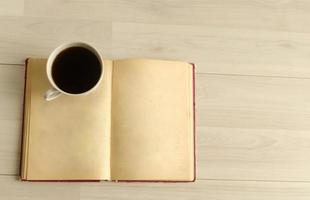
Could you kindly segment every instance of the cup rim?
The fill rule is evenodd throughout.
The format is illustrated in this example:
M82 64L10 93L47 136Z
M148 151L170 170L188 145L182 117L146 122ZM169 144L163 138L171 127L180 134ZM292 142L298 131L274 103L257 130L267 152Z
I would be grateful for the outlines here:
M52 52L49 56L47 62L46 67L46 71L48 79L53 88L57 89L59 91L64 94L74 96L84 95L88 94L96 89L101 81L102 81L104 72L104 63L101 55L97 48L85 42L68 42L60 45L55 49ZM95 85L90 89L85 92L76 94L67 92L59 88L54 81L52 75L52 67L55 59L61 52L70 47L82 47L87 49L94 53L98 59L100 63L101 69L101 74L99 79Z

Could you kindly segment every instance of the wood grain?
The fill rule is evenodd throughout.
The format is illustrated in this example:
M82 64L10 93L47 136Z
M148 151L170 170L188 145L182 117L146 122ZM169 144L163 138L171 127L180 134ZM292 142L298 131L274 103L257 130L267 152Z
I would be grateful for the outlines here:
M128 1L126 0L69 0L25 0L25 15L31 16L82 19L109 19L113 21L160 24L169 24L174 25L178 24L185 25L205 25L211 27L221 27L242 29L265 30L277 30L299 32L310 32L310 24L309 16L310 2L306 0L257 0L253 1L237 0L194 0L190 1L186 0L159 0L155 1L135 0Z
M197 73L204 73L236 74L249 75L278 76L293 77L310 77L310 70L309 66L310 62L310 39L306 33L257 30L243 30L232 28L222 28L206 26L199 26L151 24L125 23L113 23L112 39L113 53L114 58L135 57L146 57L162 59L174 59L194 62L197 66Z
M310 165L309 159L310 143L310 111L309 96L310 79L281 78L248 76L206 75L198 75L197 80L197 108L198 142L199 177L217 179L254 180L278 180L301 181L310 181L309 169Z
M0 64L0 71L1 69L0 78L0 94L1 92L0 99L0 120L20 120L22 117L23 100L24 78L24 66L20 66L8 65Z
M113 10L110 10L106 5L106 0L101 1L93 0L88 1L86 0L68 0L70 1L64 0L42 0L44 1L36 0L25 0L25 16L29 16L50 17L62 19L69 19L67 18L76 19L80 19L111 20Z
M310 125L308 122L310 115L310 95L309 91L310 85L310 79L284 78L268 77L246 76L209 75L198 75L197 82L198 122L198 126L211 127L240 128L262 130L283 130L310 131Z
M30 16L83 19L111 20L113 24L113 58L143 57L186 60L197 63L197 72L210 73L241 74L298 77L309 77L310 49L308 34L310 30L309 14L306 10L310 8L310 2L302 1L278 0L274 1L262 0L256 1L230 0L218 1L214 0L204 1L199 0L191 1L184 0L178 1L150 1L136 0L132 1L118 0L93 1L79 0L68 1L62 0L57 1L49 0L26 0L25 13Z
M84 41L94 45L100 50L105 57L111 56L110 50L111 42L111 23L102 21L65 19L56 19L33 17L0 17L0 26L6 31L0 31L0 63L23 64L26 58L31 57L47 57L54 48L65 42L72 41Z
M23 102L24 74L24 66L8 65L0 64L0 174L10 174L17 175L19 170L20 153L21 131L21 125Z
M103 53L104 57L117 59L118 58L143 57L150 58L183 60L197 63L197 72L204 73L238 74L251 75L297 77L310 77L310 56L310 40L307 33L257 30L244 30L229 28L222 28L202 26L174 25L159 24L115 23L106 22L89 20L60 19L48 18L44 19L37 17L0 17L0 26L5 27L6 31L0 33L0 63L22 64L27 57L47 57L53 48L66 41L81 40L95 44Z
M20 158L21 136L21 120L0 120L0 178L2 174L3 175L15 175L19 174Z
M249 200L269 199L286 200L296 199L297 200L308 200L310 197L310 183L292 182L264 182L242 181L220 181L212 180L198 181L194 183L168 184L148 183L52 183L30 182L23 182L17 181L17 177L11 176L0 176L0 186L1 184L0 196L10 200L17 200L21 199L28 200L47 199L51 200L55 199L78 200L78 199L85 200L109 199L113 200L132 199L140 200L145 199L178 199L182 200L193 199L205 199L228 200L232 199Z
M0 16L23 16L24 12L24 0L12 0L8 1L0 1Z
M1 185L0 193L0 197L4 199L13 200L40 200L44 199L49 200L61 199L70 200L79 200L79 193L80 189L79 184L65 183L52 183L30 182L23 182L19 180L19 177L15 176L0 176L0 187Z
M114 199L121 200L134 199L138 200L147 199L179 199L183 200L196 199L229 200L233 199L246 200L274 199L279 200L288 200L292 199L303 200L309 199L310 194L309 183L289 182L263 182L241 181L226 181L204 180L188 184L167 184L145 183L123 183L81 184L80 199L82 200L99 199Z

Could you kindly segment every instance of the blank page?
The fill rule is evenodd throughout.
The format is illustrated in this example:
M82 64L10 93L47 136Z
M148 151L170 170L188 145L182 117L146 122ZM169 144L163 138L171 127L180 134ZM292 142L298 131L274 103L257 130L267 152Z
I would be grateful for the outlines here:
M63 95L56 99L49 102L44 99L43 95L51 86L48 81L46 75L46 59L29 59L27 67L27 81L24 130L24 142L23 157L22 178L29 180L91 180L110 179L110 118L111 82L112 60L105 60L105 72L104 77L98 88L92 94L77 97L67 95Z
M112 120L111 143L111 178L114 180L145 180L190 181L194 179L194 143L193 120L193 67L190 63L180 62L149 60L119 60L113 61L112 78Z

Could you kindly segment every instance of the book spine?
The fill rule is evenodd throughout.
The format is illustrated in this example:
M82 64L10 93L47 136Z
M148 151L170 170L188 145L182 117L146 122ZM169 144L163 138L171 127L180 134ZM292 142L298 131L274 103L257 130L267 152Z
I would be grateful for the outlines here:
M197 141L196 134L196 98L195 100L196 93L195 89L196 91L195 74L195 64L193 63L191 63L192 67L193 83L193 134L194 140L193 138L194 144L193 143L194 149L194 180L193 178L192 182L196 181L196 169L197 165L196 154L197 156L196 149L196 139Z
M21 145L20 162L19 175L21 178L21 180L25 180L24 177L24 173L25 173L23 169L25 168L25 160L24 156L25 151L24 150L25 146L24 142L25 138L24 133L24 129L25 121L24 123L25 117L25 110L26 92L26 87L27 77L27 73L28 57L25 61L25 67L24 82L24 86L23 103L22 121L21 141Z

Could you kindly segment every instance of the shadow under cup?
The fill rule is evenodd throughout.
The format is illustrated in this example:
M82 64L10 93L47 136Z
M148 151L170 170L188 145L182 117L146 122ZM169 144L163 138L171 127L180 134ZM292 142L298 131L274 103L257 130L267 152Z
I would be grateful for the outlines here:
M84 47L76 46L72 46L74 47L69 47L61 51L55 58L52 64L51 71L52 78L57 87L63 91L70 94L81 94L86 92L90 90L95 87L100 80L102 72L102 64L98 57L95 53L88 49Z

